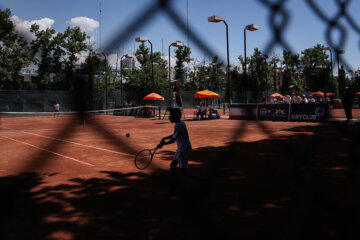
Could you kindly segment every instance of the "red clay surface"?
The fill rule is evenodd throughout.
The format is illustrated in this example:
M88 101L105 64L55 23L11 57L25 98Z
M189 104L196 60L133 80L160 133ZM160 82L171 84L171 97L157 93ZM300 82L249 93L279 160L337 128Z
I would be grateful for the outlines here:
M357 177L353 162L359 155L359 124L339 122L325 124L263 121L213 120L199 120L185 119L194 151L190 163L192 171L208 179L204 185L179 176L180 187L179 194L173 197L164 197L160 193L167 188L169 177L168 170L176 145L168 145L159 151L150 167L143 172L135 168L133 158L138 150L155 147L163 137L172 134L173 125L167 120L112 116L97 116L91 119L79 119L68 115L55 118L49 117L1 118L0 147L0 189L2 193L0 239L266 239L289 239L294 236L299 239L341 239L346 234L356 234L351 224L354 218L358 220L355 204L360 198L354 192L359 186L352 181ZM191 115L193 110L186 110L185 115ZM341 111L333 111L341 117ZM125 137L126 133L130 133L130 138Z

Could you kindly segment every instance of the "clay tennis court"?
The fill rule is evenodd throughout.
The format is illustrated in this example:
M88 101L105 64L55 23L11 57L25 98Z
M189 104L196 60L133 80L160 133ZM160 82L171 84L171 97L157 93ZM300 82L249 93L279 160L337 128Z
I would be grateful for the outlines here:
M139 171L134 165L134 155L142 149L155 147L163 137L172 134L173 126L167 119L151 119L106 115L97 115L92 117L62 116L54 118L53 116L1 118L0 153L0 185L2 194L0 239L240 239L258 239L262 238L287 239L293 235L299 236L324 237L316 239L336 239L352 229L347 223L360 215L355 214L359 193L355 191L358 168L354 164L354 158L359 156L359 123L331 122L325 124L292 122L244 121L223 119L197 121L190 118L185 118L193 148L190 164L192 171L209 180L205 186L181 176L180 194L167 198L160 194L168 187L168 170L176 145L168 145L158 151L152 164L145 171Z

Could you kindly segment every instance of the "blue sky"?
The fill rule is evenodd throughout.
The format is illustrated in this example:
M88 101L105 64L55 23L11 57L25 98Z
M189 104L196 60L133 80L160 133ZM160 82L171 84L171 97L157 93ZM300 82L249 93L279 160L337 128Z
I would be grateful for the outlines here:
M226 40L225 25L221 23L211 23L207 21L208 17L214 15L224 16L229 28L230 64L239 65L238 55L244 55L244 39L243 30L246 24L258 24L261 30L253 32L247 31L246 37L247 49L247 55L251 55L255 47L264 51L273 38L269 22L270 13L268 7L260 1L254 0L173 0L173 6L177 13L183 18L185 23L188 17L190 27L222 60L226 60ZM150 4L155 0L64 0L60 1L52 0L0 0L0 9L10 8L19 23L43 19L44 26L50 26L61 32L69 25L83 24L83 28L88 23L87 33L94 38L96 49L99 43L99 26L101 26L101 41L103 48ZM287 44L296 54L307 48L311 48L318 43L328 45L325 35L327 26L310 8L306 1L300 0L285 1L284 7L289 14L289 18L283 36ZM113 48L119 48L121 53L133 53L138 46L134 39L139 36L147 36L153 44L154 51L161 51L168 57L168 47L172 42L179 40L190 45L192 52L192 57L200 61L205 60L210 61L211 56L207 56L196 46L192 40L188 42L186 33L180 31L167 15L159 11L151 21L145 22L143 27L134 31L127 41ZM346 27L347 37L343 47L346 53L342 56L350 68L356 70L360 68L360 34L351 27L346 19L342 18L341 23ZM330 19L339 11L335 0L313 0ZM360 1L352 1L347 10L359 27L360 23L357 15L360 11ZM282 46L278 45L268 53L281 56ZM331 35L336 44L339 37L338 31L333 31ZM99 5L101 1L101 22L99 16ZM283 22L280 16L276 18L278 23ZM172 57L176 50L172 48ZM82 22L78 17L85 17ZM188 16L186 6L188 1ZM335 58L333 63L336 70ZM100 21L102 25L95 25ZM278 2L273 0L268 2Z

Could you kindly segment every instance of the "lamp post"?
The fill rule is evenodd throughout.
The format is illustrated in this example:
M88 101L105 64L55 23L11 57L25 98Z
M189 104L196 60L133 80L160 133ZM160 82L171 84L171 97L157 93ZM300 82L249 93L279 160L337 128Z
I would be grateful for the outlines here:
M258 57L257 55L257 59L259 59L261 61L260 70L261 75L260 75L262 78L263 71L266 69L263 69L265 65L267 57L268 56L263 55L259 55ZM268 82L266 77L265 87L266 89L266 99L268 96Z
M153 49L151 41L146 37L138 37L134 40L137 42L142 42L142 43L146 42L146 41L150 43L151 49L151 54L152 70L152 80L153 88L153 92L155 92L155 85L154 74L153 67L154 63L153 58Z
M217 90L219 94L219 85L220 85L218 81L217 80L217 64L213 62L214 63L210 63L210 64L214 69L215 71L214 72L215 76L214 79L217 86Z
M251 25L246 25L244 29L244 65L245 83L245 100L246 104L248 102L247 95L247 91L246 87L247 81L247 65L246 48L246 31L256 31L260 29L259 26L258 26L254 24L249 24Z
M169 70L169 98L171 94L171 70L170 72L171 68L170 57L171 53L170 55L170 50L171 46L178 47L182 47L184 46L183 42L179 41L178 41L171 43L168 48L169 52L168 64Z
M339 66L340 58L340 54L344 54L346 52L343 50L338 49L340 50L336 50L337 57L338 67L338 76L339 74Z
M31 69L27 69L26 71L27 71L29 79L30 84L31 82L31 71L32 73Z
M277 63L281 61L279 58L274 58L273 60L274 66L273 70L274 74L273 73L274 79L274 91L277 92L277 78L276 74L277 72L280 68L277 67Z
M134 58L134 56L127 54L123 55L120 59L120 64L121 78L120 93L121 97L120 101L121 99L121 106L123 106L123 96L122 92L123 86L123 63L122 65L123 59L124 57L129 59Z
M330 53L331 67L331 76L333 76L333 62L332 58L333 60L332 55L332 51L331 47L325 47L322 49L326 51L327 49Z
M99 50L97 50L93 53L98 56L102 54L103 55L105 59L103 60L105 60L104 63L104 75L105 77L105 73L107 64L107 58L105 53ZM107 78L105 78L105 98L104 109L107 109L107 95L108 85Z
M355 79L354 78L354 71L351 69L349 69L348 72L351 73L351 80Z
M230 80L230 73L229 54L229 49L228 30L228 26L223 16L219 16L216 15L208 17L208 22L213 22L215 23L220 22L224 22L224 23L226 27L226 32L227 50L227 79L225 95L225 99L230 103L231 101L231 97Z

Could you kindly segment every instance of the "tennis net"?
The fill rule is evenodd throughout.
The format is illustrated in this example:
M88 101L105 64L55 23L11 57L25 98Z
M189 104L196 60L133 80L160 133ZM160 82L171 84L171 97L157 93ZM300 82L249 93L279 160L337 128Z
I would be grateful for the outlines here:
M140 106L136 107L131 107L111 109L97 110L86 111L82 112L78 111L70 111L48 112L0 112L0 118L19 117L38 117L51 116L58 117L56 116L79 115L85 116L98 115L104 115L125 116L129 116L149 118L159 116L161 115L161 106Z
M115 124L127 121L128 117L143 118L154 118L158 116L160 119L161 109L159 106L141 106L137 107L133 107L99 110L95 110L83 112L75 111L45 112L0 112L0 130L23 129L52 129L63 128L65 123L67 126L88 125L96 122L103 124Z

